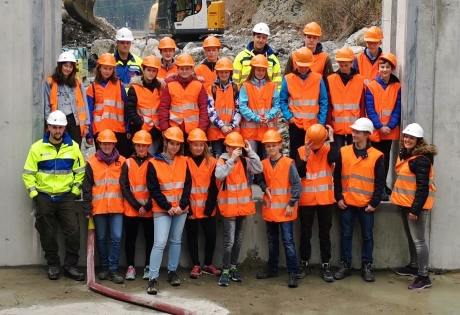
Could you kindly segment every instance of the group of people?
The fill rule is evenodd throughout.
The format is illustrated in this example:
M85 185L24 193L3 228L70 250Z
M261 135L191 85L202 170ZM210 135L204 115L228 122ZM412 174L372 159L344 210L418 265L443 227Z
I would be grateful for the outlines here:
M356 56L346 45L335 53L340 69L334 73L330 57L322 51L320 26L312 21L303 30L305 45L292 53L283 74L273 49L267 44L270 30L264 22L253 27L253 41L232 61L225 57L219 58L221 44L218 38L209 35L202 43L206 59L197 66L192 56L185 53L175 56L176 43L168 36L159 41L161 60L153 55L141 59L129 52L133 35L126 27L116 31L117 51L100 55L95 72L95 80L86 91L76 76L74 55L65 52L60 55L55 72L45 83L45 115L47 131L42 139L33 144L24 168L23 178L35 206L36 226L49 268L49 279L58 279L60 262L55 234L58 223L64 231L66 249L65 274L78 281L85 277L77 268L80 232L74 202L83 194L83 208L86 218L94 218L100 267L99 278L119 283L136 278L135 250L138 227L142 223L146 243L143 276L148 282L147 293L157 294L159 271L165 247L169 242L167 281L174 286L181 285L177 270L184 226L193 267L189 276L196 279L203 273L219 276L219 286L228 286L231 281L242 282L237 265L242 242L245 217L255 213L251 183L257 183L263 191L262 216L266 222L269 256L267 267L257 275L258 279L277 277L279 260L279 230L285 250L289 287L298 287L298 281L310 273L311 239L315 213L318 218L321 259L321 277L328 283L351 275L353 225L356 215L361 226L362 246L362 276L365 281L372 282L374 212L382 200L389 199L400 208L410 250L410 264L395 270L399 275L413 275L417 278L408 288L421 289L432 285L428 275L428 247L424 237L428 213L434 202L433 161L437 149L423 140L423 129L417 124L410 124L402 132L399 157L395 167L397 176L393 191L386 187L391 142L400 138L401 86L393 72L397 66L394 54L383 54L380 48L384 34L377 26L370 27L364 37L368 48ZM340 210L341 230L341 267L334 273L330 268L331 250L330 232L335 201ZM216 240L216 212L222 216L224 225L222 269L215 268L213 261ZM277 130L279 112L289 123L290 158L281 154L283 139ZM118 270L123 225L125 229L125 247L128 267L124 278ZM98 150L84 163L80 148L83 137ZM202 265L198 252L199 224L205 235L205 257ZM298 216L301 233L298 255L292 230ZM110 230L110 248L106 245Z

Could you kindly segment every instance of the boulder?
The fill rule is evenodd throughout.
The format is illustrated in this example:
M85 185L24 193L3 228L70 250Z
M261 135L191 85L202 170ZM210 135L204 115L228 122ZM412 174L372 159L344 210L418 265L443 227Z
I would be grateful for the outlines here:
M366 47L366 45L364 39L365 32L366 32L368 28L362 28L353 34L346 40L345 45L350 46L359 46Z
M115 49L115 41L110 39L99 39L92 42L91 47L91 54L94 54L98 56L98 57L103 54L108 52L113 53Z

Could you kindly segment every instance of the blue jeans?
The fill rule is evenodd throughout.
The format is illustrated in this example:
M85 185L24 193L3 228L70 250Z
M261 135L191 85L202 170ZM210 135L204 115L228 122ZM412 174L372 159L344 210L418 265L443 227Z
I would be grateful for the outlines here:
M99 255L99 262L101 267L107 267L111 270L118 270L118 265L120 253L122 232L123 228L123 213L118 214L101 214L93 216L94 220L96 233L97 246ZM110 227L110 255L109 252L107 242L107 232Z
M224 153L226 152L226 147L224 144L224 139L218 139L220 140L212 141L211 140L211 144L212 152L213 156L217 159Z
M187 216L187 212L181 215L173 216L161 213L154 213L154 242L150 257L150 263L149 278L158 278L164 250L169 239L168 270L171 271L176 271L178 266L181 249L181 244L182 234Z
M374 216L374 212L365 212L364 207L360 208L349 206L347 208L341 211L341 225L342 229L341 238L341 255L342 259L351 262L352 260L352 240L355 216L357 216L361 227L362 247L362 260L373 263L373 258L372 256L374 244L373 236Z
M286 222L266 222L269 251L268 265L271 270L276 272L278 271L279 255L279 229L281 229L281 236L283 244L285 251L287 270L289 274L297 272L297 262L295 246L293 233L294 221L290 221Z

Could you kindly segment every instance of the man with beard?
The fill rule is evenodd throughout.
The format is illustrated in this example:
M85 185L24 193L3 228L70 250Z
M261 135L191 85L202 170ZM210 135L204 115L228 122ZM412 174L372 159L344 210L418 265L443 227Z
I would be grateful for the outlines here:
M47 121L49 131L45 134L43 138L33 144L30 150L24 166L23 177L25 185L29 192L29 196L34 200L36 221L35 226L40 236L41 247L45 253L44 257L49 267L48 276L49 280L58 280L61 262L58 253L59 247L57 241L57 226L61 226L65 239L66 254L64 260L65 276L77 281L83 281L86 277L76 267L79 258L80 240L80 231L78 217L75 206L75 200L80 198L82 181L84 177L85 163L78 144L72 140L68 133L64 132L67 123L66 116L63 112L57 110L49 114Z

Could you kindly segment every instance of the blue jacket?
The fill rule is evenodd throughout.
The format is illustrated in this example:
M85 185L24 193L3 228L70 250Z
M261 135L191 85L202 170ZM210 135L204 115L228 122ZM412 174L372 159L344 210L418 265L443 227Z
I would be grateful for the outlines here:
M126 91L129 87L129 84L132 77L136 75L142 75L142 69L141 67L142 63L142 59L139 57L130 53L128 55L128 61L126 65L124 65L120 58L117 49L114 54L116 61L116 65L115 69L118 77L124 85Z
M246 91L244 85L241 85L239 93L239 107L240 113L245 119L249 121L253 121L259 124L261 117L255 114L248 106L248 101L249 99ZM274 119L276 117L279 110L279 93L277 89L275 89L272 98L272 107L265 116L270 120ZM257 86L259 85L259 81L263 85L265 85L266 81L265 79L259 80L255 78L251 83Z

